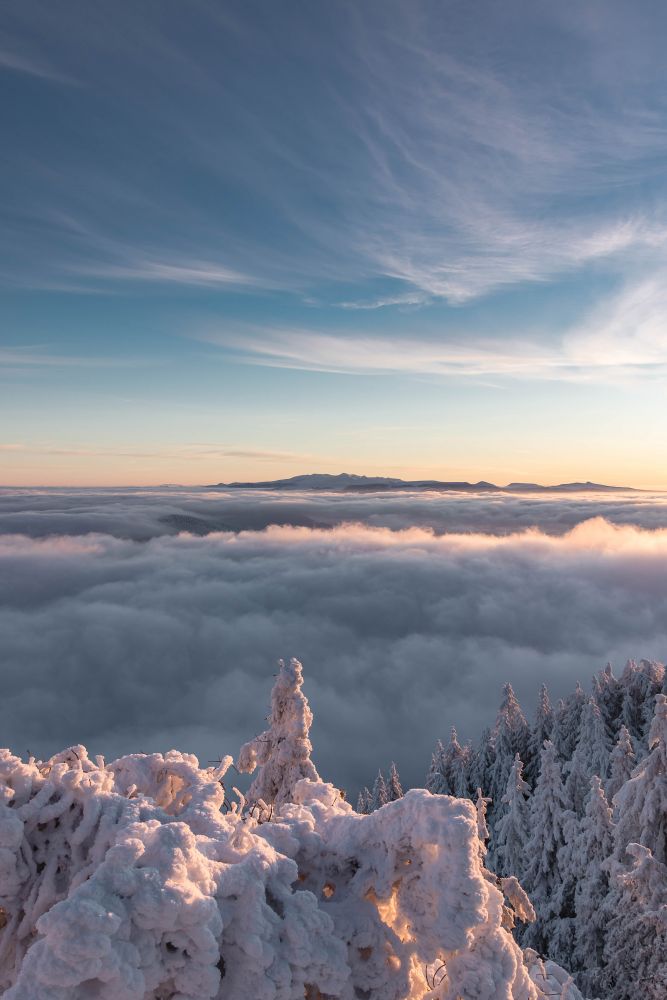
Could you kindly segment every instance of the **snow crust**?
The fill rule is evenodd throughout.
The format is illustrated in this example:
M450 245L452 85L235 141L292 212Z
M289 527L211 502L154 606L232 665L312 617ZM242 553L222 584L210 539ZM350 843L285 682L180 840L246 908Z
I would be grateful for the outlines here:
M232 762L228 756L216 767L202 768L194 756L177 752L129 755L109 764L77 745L43 763L0 750L0 989L5 1000L398 1000L535 1000L543 995L582 1000L566 972L532 952L523 953L509 932L515 917L530 918L530 905L515 878L499 881L484 868L478 809L469 801L415 789L366 816L355 812L334 786L321 781L309 757L310 711L301 690L301 666L294 661L279 668L268 731L242 749L241 766L261 765L247 799L224 788Z

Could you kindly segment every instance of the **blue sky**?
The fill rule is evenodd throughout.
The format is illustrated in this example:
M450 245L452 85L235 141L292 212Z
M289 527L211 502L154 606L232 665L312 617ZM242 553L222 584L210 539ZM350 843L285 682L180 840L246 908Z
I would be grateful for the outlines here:
M2 133L0 285L0 481L19 484L192 483L326 471L474 479L601 480L667 487L665 388L667 341L667 8L661 3L408 2L320 3L32 2L2 5L0 59Z

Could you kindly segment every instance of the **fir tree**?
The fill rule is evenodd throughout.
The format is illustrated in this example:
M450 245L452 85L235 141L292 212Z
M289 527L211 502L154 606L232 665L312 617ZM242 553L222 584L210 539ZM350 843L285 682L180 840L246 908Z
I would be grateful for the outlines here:
M667 993L667 866L655 858L649 848L632 842L627 848L626 854L632 861L632 866L616 874L617 892L609 896L605 908L610 921L607 926L604 952L604 969L600 978L607 996L613 1000L663 1000Z
M443 794L450 795L451 791L446 773L445 750L442 742L438 740L431 759L431 764L426 779L426 788L433 794Z
M610 755L609 777L606 784L605 789L608 800L612 802L617 793L630 777L634 769L636 762L632 740L629 732L624 724L619 730L618 739Z
M581 712L579 736L573 756L565 769L567 774L566 787L567 796L572 807L579 817L583 814L585 801L588 794L592 775L597 774L602 780L606 780L609 764L609 750L606 726L596 700L588 697Z
M403 797L403 792L397 768L393 761L390 768L388 787L388 801L395 801Z
M554 713L550 701L546 685L542 684L539 692L538 705L535 718L535 723L531 732L529 757L525 769L525 776L531 787L535 786L538 777L541 753L545 740L551 739L554 725Z
M636 768L632 776L615 795L614 804L619 817L616 829L614 856L617 863L624 864L626 845L635 842L650 849L656 861L667 866L667 696L660 694L656 698L655 713L649 735L649 754Z
M529 786L522 777L523 765L520 757L516 753L509 777L507 788L502 800L505 808L501 818L495 822L494 849L495 871L500 875L508 876L514 875L522 882L526 863L526 845L530 831L530 811L528 802Z
M389 794L385 780L381 770L379 770L373 786L371 801L371 811L375 811L385 805L389 800Z
M283 803L291 801L295 784L301 779L320 780L316 769L310 757L312 745L308 736L313 717L308 702L301 689L303 684L302 667L298 660L293 659L287 664L281 660L277 677L271 695L271 712L269 718L269 729L241 748L237 765L239 771L252 772L258 764L260 768L250 787L247 797L249 802L263 801L266 805L280 807Z
M614 675L611 663L607 663L603 671L598 672L593 678L593 694L602 716L609 740L613 739L617 733L621 714L624 691L623 685Z
M466 747L462 747L458 740L456 729L452 727L449 745L445 753L445 762L446 774L451 792L455 797L464 798L469 796L470 750Z
M491 786L491 779L495 755L494 742L490 728L485 728L482 733L477 747L473 752L471 756L470 775L469 780L472 788L481 788L484 794L488 794Z
M530 737L530 731L524 715L510 683L504 685L502 701L497 718L494 737L495 757L492 770L489 793L493 801L494 813L499 812L498 807L506 790L515 755L518 753L522 760L526 758Z
M534 906L538 920L526 929L524 943L542 954L549 954L558 960L558 955L553 952L560 950L563 935L561 925L561 895L564 879L564 874L561 867L568 823L572 816L568 808L560 767L554 745L546 740L541 757L540 773L532 799L531 810L531 832L526 847L527 866L524 877L524 884Z
M611 854L613 842L612 814L599 777L595 774L591 779L584 816L581 821L571 862L573 876L575 880L574 905L576 922L573 961L574 969L581 970L580 983L585 992L596 993L600 979L607 922L604 905L609 889L609 875L602 862Z
M372 810L372 796L370 791L365 785L359 794L357 804L357 812L363 814L369 814Z
M636 767L631 777L615 795L614 804L618 819L614 833L613 853L607 864L610 874L611 888L604 907L609 921L604 953L605 963L604 982L613 1000L634 1000L637 995L655 1000L664 996L667 985L667 963L664 958L667 941L667 697L660 693L656 698L655 713L649 735L649 754Z
M554 735L557 740L555 744L558 755L561 761L568 761L574 753L579 735L582 709L587 699L581 685L578 681L574 693L564 701L560 701L555 717L556 726Z

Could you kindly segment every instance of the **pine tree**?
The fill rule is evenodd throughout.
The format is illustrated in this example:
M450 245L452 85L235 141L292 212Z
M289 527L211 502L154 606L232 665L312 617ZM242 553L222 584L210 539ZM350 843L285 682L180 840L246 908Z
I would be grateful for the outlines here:
M540 774L531 802L531 831L526 847L527 866L524 877L524 885L531 899L537 915L537 921L526 929L523 943L541 954L548 954L558 961L560 951L563 947L564 930L561 926L561 895L565 874L561 867L568 823L573 815L568 809L561 771L554 745L551 741L546 741L541 756Z
M498 808L505 791L516 753L524 760L529 748L530 731L524 715L510 683L503 687L503 698L497 718L494 737L495 758L492 770L489 793L492 799L494 816L500 811Z
M381 770L379 770L373 786L371 801L371 811L375 811L385 805L389 800L389 796L387 786Z
M388 786L388 801L395 801L403 797L403 792L397 768L394 762L391 763Z
M431 759L431 764L426 779L426 788L433 794L441 794L450 795L451 791L446 773L445 750L442 742L438 740Z
M555 728L557 737L556 750L561 761L569 761L574 752L579 735L582 710L587 698L582 686L578 681L574 693L564 701L560 701L555 717L556 724Z
M609 921L604 953L605 963L604 983L612 1000L635 1000L636 990L644 990L639 995L655 1000L664 997L667 986L667 817L667 696L660 694L656 697L655 712L649 734L649 754L638 764L630 778L615 795L614 804L618 819L614 832L613 853L608 862L611 887L604 907Z
M609 895L605 909L609 917L603 954L604 968L600 979L606 996L611 1000L663 1000L667 993L667 866L655 858L649 848L632 842L627 848L627 855L632 861L632 866L616 874L617 892Z
M607 921L603 906L609 890L609 874L603 863L611 854L613 842L612 814L599 777L595 774L591 779L584 815L580 823L572 860L572 874L575 880L574 904L576 925L572 966L581 971L580 984L587 994L595 995L599 987Z
M466 798L469 794L469 779L470 761L468 748L462 747L458 740L456 729L452 727L449 745L445 753L445 762L446 774L451 792L455 797Z
M357 812L361 814L368 814L371 812L372 796L370 791L365 785L359 794L357 804Z
M667 696L660 694L656 698L655 713L649 735L649 754L636 768L632 776L615 795L614 802L619 818L617 823L614 850L614 859L622 865L625 860L625 851L628 844L633 842L649 848L657 862L667 866Z
M262 800L267 806L278 807L291 800L294 788L298 781L305 778L314 781L320 781L319 776L310 756L312 749L309 732L313 717L306 698L302 692L302 666L298 660L292 659L288 664L279 660L279 670L271 695L271 712L269 718L269 729L242 747L237 764L238 770L251 773L259 764L260 768L249 789L247 798L252 804Z
M535 723L531 732L529 757L525 769L525 776L531 787L535 786L538 777L541 753L545 740L551 739L554 725L554 713L550 701L546 685L542 684L539 692L538 705L535 718Z
M619 731L617 743L611 751L610 758L609 777L605 786L605 790L608 800L612 802L617 793L630 777L635 766L636 760L631 736L626 726L622 725Z
M609 740L613 740L618 730L622 709L624 690L622 683L614 676L611 663L607 663L603 671L598 672L593 678L593 695L600 709Z
M502 800L505 807L503 814L496 823L494 841L494 850L495 870L499 875L508 876L514 875L522 882L526 863L526 845L530 831L530 810L527 798L530 788L522 776L523 766L520 756L516 753L508 781L507 788Z
M481 788L484 794L488 794L491 786L491 778L495 755L493 738L490 728L485 728L481 735L479 743L471 756L470 775L469 779L471 788Z
M583 814L585 801L588 794L592 775L597 774L602 781L606 780L609 764L609 750L607 730L600 710L594 698L587 698L581 713L579 736L573 756L565 769L567 774L566 785L566 792L572 807L579 817Z

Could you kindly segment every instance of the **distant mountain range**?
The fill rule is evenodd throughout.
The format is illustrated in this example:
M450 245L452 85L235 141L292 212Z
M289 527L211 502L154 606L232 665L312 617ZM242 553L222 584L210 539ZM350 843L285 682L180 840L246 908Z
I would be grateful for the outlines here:
M416 490L449 492L491 492L532 493L639 492L631 487L612 486L590 482L578 482L549 485L515 482L502 486L485 481L480 482L424 480L406 481L398 478L384 477L372 477L343 473L338 475L320 474L309 474L269 481L220 483L212 485L208 488L223 488L292 491L381 492Z

